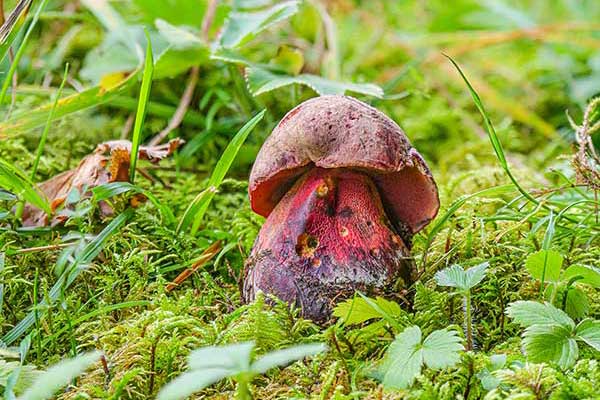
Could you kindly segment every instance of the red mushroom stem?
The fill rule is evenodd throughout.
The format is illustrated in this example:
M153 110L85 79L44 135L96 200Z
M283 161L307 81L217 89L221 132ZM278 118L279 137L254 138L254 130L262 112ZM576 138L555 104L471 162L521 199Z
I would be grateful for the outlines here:
M374 292L388 290L399 276L410 282L411 267L409 250L400 236L396 233L385 212L377 189L369 176L361 172L348 169L327 169L314 167L304 174L279 202L262 227L250 258L244 286L244 295L247 301L253 299L258 288L268 293L276 293L281 299L301 306L304 316L319 321L329 317L333 299L350 297L356 290Z

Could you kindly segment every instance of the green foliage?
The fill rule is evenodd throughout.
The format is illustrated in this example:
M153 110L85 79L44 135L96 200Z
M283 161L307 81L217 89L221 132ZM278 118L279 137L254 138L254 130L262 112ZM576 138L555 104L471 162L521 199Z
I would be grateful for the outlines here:
M420 374L423 365L435 370L454 366L459 360L459 352L464 349L460 338L455 331L447 330L435 330L423 340L420 328L416 326L407 328L397 336L386 353L386 357L380 369L383 385L387 388L405 388L411 386L416 376Z
M212 199L227 173L245 140L255 127L261 120L265 114L265 110L263 110L246 123L236 134L223 153L218 161L208 182L208 188L201 192L188 207L180 219L177 229L177 231L185 230L190 226L192 234L196 233Z
M506 312L517 323L526 328L523 334L523 343L525 351L529 359L534 362L553 362L565 369L571 367L579 357L579 349L577 341L582 341L600 352L600 322L587 319L577 324L564 312L548 303L543 304L532 301L517 301L509 305Z
M115 233L131 216L131 212L127 211L119 215L96 236L91 240L86 240L82 238L79 245L65 250L62 257L58 259L57 268L60 274L57 281L49 292L47 298L40 303L42 307L46 306L50 303L57 301L63 291L71 285L83 270L84 266L89 263L99 254L109 237ZM40 310L33 310L12 329L2 337L2 342L8 345L10 345L30 328L40 316L44 314L45 307Z
M375 300L364 297L354 297L339 303L334 309L333 316L340 318L346 325L353 325L360 324L372 319L379 318L398 318L404 314L399 304L377 296Z
M20 60L23 55L28 41L30 36L34 29L39 19L41 13L47 4L48 0L42 0L39 4L33 17L17 50L8 72L4 77L3 83L0 92L0 105L3 104L10 84L11 84L13 75L14 75Z
M255 376L252 389L255 398L378 398L382 389L368 372L383 359L394 338L408 327L419 326L423 339L434 331L470 323L475 351L462 352L455 366L438 371L421 364L411 387L383 396L404 399L595 399L600 382L597 358L600 295L598 202L591 169L575 163L582 138L589 161L599 148L597 95L600 66L594 32L600 9L597 2L558 1L548 8L529 0L518 2L428 1L425 10L411 1L276 2L271 0L176 0L84 1L74 9L62 0L48 2L24 44L23 37L42 1L4 2L6 15L17 4L0 33L3 77L14 71L16 91L7 78L0 135L0 255L0 322L3 337L20 346L0 349L0 383L7 399L19 394L40 371L81 349L100 348L105 355L109 373L97 362L56 397L61 400L88 398L153 400L164 384L189 373L185 361L194 348L253 341L255 357L299 343L327 340L333 349L326 355ZM300 318L298 310L271 298L259 297L253 304L243 304L238 293L246 259L264 219L251 211L247 196L247 174L264 139L287 111L312 95L334 93L362 96L397 122L426 160L438 185L442 207L438 217L412 240L418 280L413 286L389 288L385 298L358 296L336 305L336 324L323 328ZM44 180L76 165L98 142L132 136L148 41L143 30L148 30L155 70L143 131L184 138L187 143L172 159L139 168L135 183L111 183L94 189L92 199L73 192L67 200L75 209L65 226L23 229L14 215L15 206L24 202L50 207L32 182ZM453 265L474 266L479 260L490 261L484 279L471 289L467 308L462 268L448 291L436 286L436 272ZM264 108L264 117L238 149L217 189L209 184L210 175L240 127ZM83 257L84 250L107 223L97 210L110 204L118 219L134 200L147 197L102 244L97 256ZM222 240L222 252L169 293L164 287L217 240ZM562 313L548 310L545 304L509 319L504 312L508 304L540 297ZM234 397L236 386L232 379L223 379L197 393L202 398ZM452 65L440 56L440 48L459 62L465 75L452 73ZM191 203L189 226L176 230ZM578 356L571 368L563 369L545 357L567 363ZM529 320L523 341L517 319ZM57 286L68 270L73 282ZM64 64L70 65L60 97ZM19 60L11 63L7 55L10 47ZM563 262L556 278L556 253Z
M32 384L19 399L26 400L43 400L52 398L56 391L70 383L75 378L99 360L101 354L97 351L77 356L76 358L65 360L53 366L38 376Z
M253 342L243 342L238 344L207 347L196 350L191 353L188 360L189 371L180 375L162 389L156 397L160 400L182 399L226 377L231 377L238 381L238 399L251 399L249 384L256 375L260 375L273 368L284 367L294 361L321 353L326 350L326 346L320 343L299 345L271 352L253 360L252 353L255 346Z
M235 10L230 13L221 33L218 42L219 46L225 48L231 48L240 46L247 42L263 31L275 24L289 18L298 11L298 1L285 1L260 11L239 11Z
M443 270L437 272L434 277L437 284L441 286L445 286L457 288L459 292L463 294L464 298L465 310L466 333L467 349L472 350L474 346L473 341L472 313L471 296L471 289L480 283L485 277L489 263L484 262L465 271L460 265L453 265Z
M43 210L48 214L52 213L50 207L43 195L22 170L15 166L5 161L0 159L0 184L3 188L12 192L17 196Z
M536 279L540 280L545 279L545 281L554 282L559 282L563 262L563 257L558 251L552 250L540 250L530 254L527 258L525 266L531 275Z
M253 95L258 96L276 89L295 84L306 85L320 95L342 95L351 92L362 94L379 98L383 97L383 92L379 86L372 84L361 84L341 82L334 81L310 74L302 74L294 76L274 73L257 66L246 68L246 80L250 91Z

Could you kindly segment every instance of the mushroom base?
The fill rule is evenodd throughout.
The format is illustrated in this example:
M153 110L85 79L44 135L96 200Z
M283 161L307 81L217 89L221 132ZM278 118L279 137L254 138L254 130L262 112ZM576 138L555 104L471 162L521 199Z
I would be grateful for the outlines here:
M268 217L259 234L246 265L242 294L246 302L252 301L259 290L301 307L303 317L323 322L330 318L333 306L338 302L354 295L356 289L371 294L383 295L392 291L398 278L403 278L405 283L410 283L413 265L409 250L401 238L394 230L384 211L379 194L371 179L366 174L348 169L324 169L315 167L306 172L285 195Z

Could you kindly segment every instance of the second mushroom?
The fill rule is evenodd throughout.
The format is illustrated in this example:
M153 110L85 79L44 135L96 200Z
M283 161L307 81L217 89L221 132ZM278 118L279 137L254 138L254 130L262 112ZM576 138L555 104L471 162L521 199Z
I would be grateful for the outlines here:
M243 299L252 301L259 290L301 307L303 316L321 322L328 320L334 303L352 296L357 289L370 294L387 294L399 277L408 285L412 280L413 264L410 258L411 237L434 218L440 206L436 185L424 160L411 145L403 131L391 119L367 104L347 96L323 96L306 101L289 112L280 122L260 150L250 176L249 195L253 210L267 219L259 234L247 263L243 288Z

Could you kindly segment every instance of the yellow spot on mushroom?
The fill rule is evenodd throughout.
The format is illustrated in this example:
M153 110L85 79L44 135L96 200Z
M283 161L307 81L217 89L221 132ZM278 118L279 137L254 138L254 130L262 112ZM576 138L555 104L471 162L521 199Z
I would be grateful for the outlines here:
M327 196L328 192L329 192L329 188L326 182L322 182L321 185L320 183L316 189L316 192L317 196L322 198L323 197Z
M340 235L341 237L345 237L349 235L349 231L347 227L343 226L342 226L340 230Z
M319 244L319 240L314 236L310 235L306 233L302 233L302 234L298 236L296 247L296 251L299 256L303 257L308 258L313 256Z
M321 260L318 258L314 258L313 257L312 262L313 267L319 267L321 264Z

